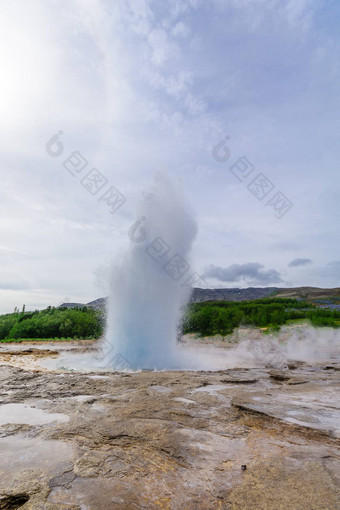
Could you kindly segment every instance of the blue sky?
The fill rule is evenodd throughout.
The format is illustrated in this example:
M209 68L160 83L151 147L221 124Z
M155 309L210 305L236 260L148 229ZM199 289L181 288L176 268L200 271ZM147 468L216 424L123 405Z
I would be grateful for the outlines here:
M106 293L110 261L126 250L137 201L159 170L179 179L200 227L193 249L193 265L212 287L281 286L309 285L331 287L340 286L339 222L340 98L340 2L315 0L197 0L151 1L55 0L50 2L13 0L0 2L0 139L2 183L0 190L0 312L11 311L15 306L40 307L65 301L88 301ZM63 161L76 150L88 161L88 169L95 167L127 200L115 214L110 214L106 203L91 195L81 184L79 175L73 176L63 167ZM238 180L229 168L245 156L254 169L248 179ZM60 158L47 155L45 145L61 129L64 151ZM280 191L292 206L280 219L270 202ZM217 162L211 151L227 135L227 161ZM252 182L261 173L273 189L260 200L262 190Z

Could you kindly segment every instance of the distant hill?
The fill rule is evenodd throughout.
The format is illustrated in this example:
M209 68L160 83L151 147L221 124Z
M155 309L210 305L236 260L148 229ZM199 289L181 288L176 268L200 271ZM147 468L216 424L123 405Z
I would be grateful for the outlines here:
M320 306L340 306L340 288L325 289L313 287L280 288L274 287L258 288L250 287L245 289L233 288L209 289L194 288L191 297L191 302L218 301L240 301L260 299L270 297L294 298L304 300ZM64 303L58 307L72 308L85 306L96 309L105 309L107 302L107 297L100 298L85 304L81 303Z
M86 306L82 303L74 303L66 302L56 307L59 308L73 308Z
M218 301L239 301L259 299L265 298L276 293L279 289L275 287L259 288L255 288L251 287L246 289L232 288L208 289L194 288L192 294L191 298L191 302Z
M295 298L302 299L308 301L319 302L326 301L330 300L331 302L336 301L340 302L340 288L325 289L321 288L313 287L298 287L295 288L278 289L276 296L284 298Z
M108 298L106 297L104 298L99 298L86 304L86 306L96 309L104 309L106 306Z
M103 297L105 298L99 298L90 302L86 303L73 303L65 302L58 306L58 308L70 308L83 307L85 306L89 308L98 309L105 309L107 302L108 297Z

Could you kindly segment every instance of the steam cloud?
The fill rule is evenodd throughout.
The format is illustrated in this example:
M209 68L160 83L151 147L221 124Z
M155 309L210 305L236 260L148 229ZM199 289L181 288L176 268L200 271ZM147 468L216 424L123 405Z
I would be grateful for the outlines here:
M183 284L182 279L177 281L175 275L163 267L167 261L177 254L187 262L190 258L191 246L197 231L196 223L178 187L163 176L158 175L154 186L144 197L138 208L136 225L130 229L131 244L128 251L118 267L113 269L106 335L106 363L114 366L118 355L124 358L134 368L158 369L179 367L178 354L176 347L177 330L182 308L189 298L191 289ZM164 255L155 248L165 247ZM154 247L149 246L154 242Z

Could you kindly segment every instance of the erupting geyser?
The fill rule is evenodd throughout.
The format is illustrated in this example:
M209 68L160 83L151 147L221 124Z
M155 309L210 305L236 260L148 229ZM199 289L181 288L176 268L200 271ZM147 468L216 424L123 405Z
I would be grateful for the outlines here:
M195 220L178 187L163 176L157 175L153 189L145 194L138 208L136 221L129 231L130 245L125 257L113 271L106 332L105 353L106 363L118 367L123 359L134 369L150 369L179 368L179 354L176 348L177 330L182 308L189 298L191 289L187 281L192 272L189 267L191 246L197 231Z

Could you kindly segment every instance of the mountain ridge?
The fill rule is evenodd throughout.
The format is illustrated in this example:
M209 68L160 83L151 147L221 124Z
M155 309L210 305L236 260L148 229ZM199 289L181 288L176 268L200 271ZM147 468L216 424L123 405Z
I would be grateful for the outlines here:
M306 286L300 287L285 288L273 287L263 287L265 288L251 287L242 289L240 288L224 288L210 289L194 288L189 302L222 301L241 301L259 299L270 297L293 298L304 300L318 304L328 304L336 302L340 303L340 288L323 288ZM87 303L62 303L59 308L65 307L70 308L86 306L95 309L105 309L108 297L96 299Z

